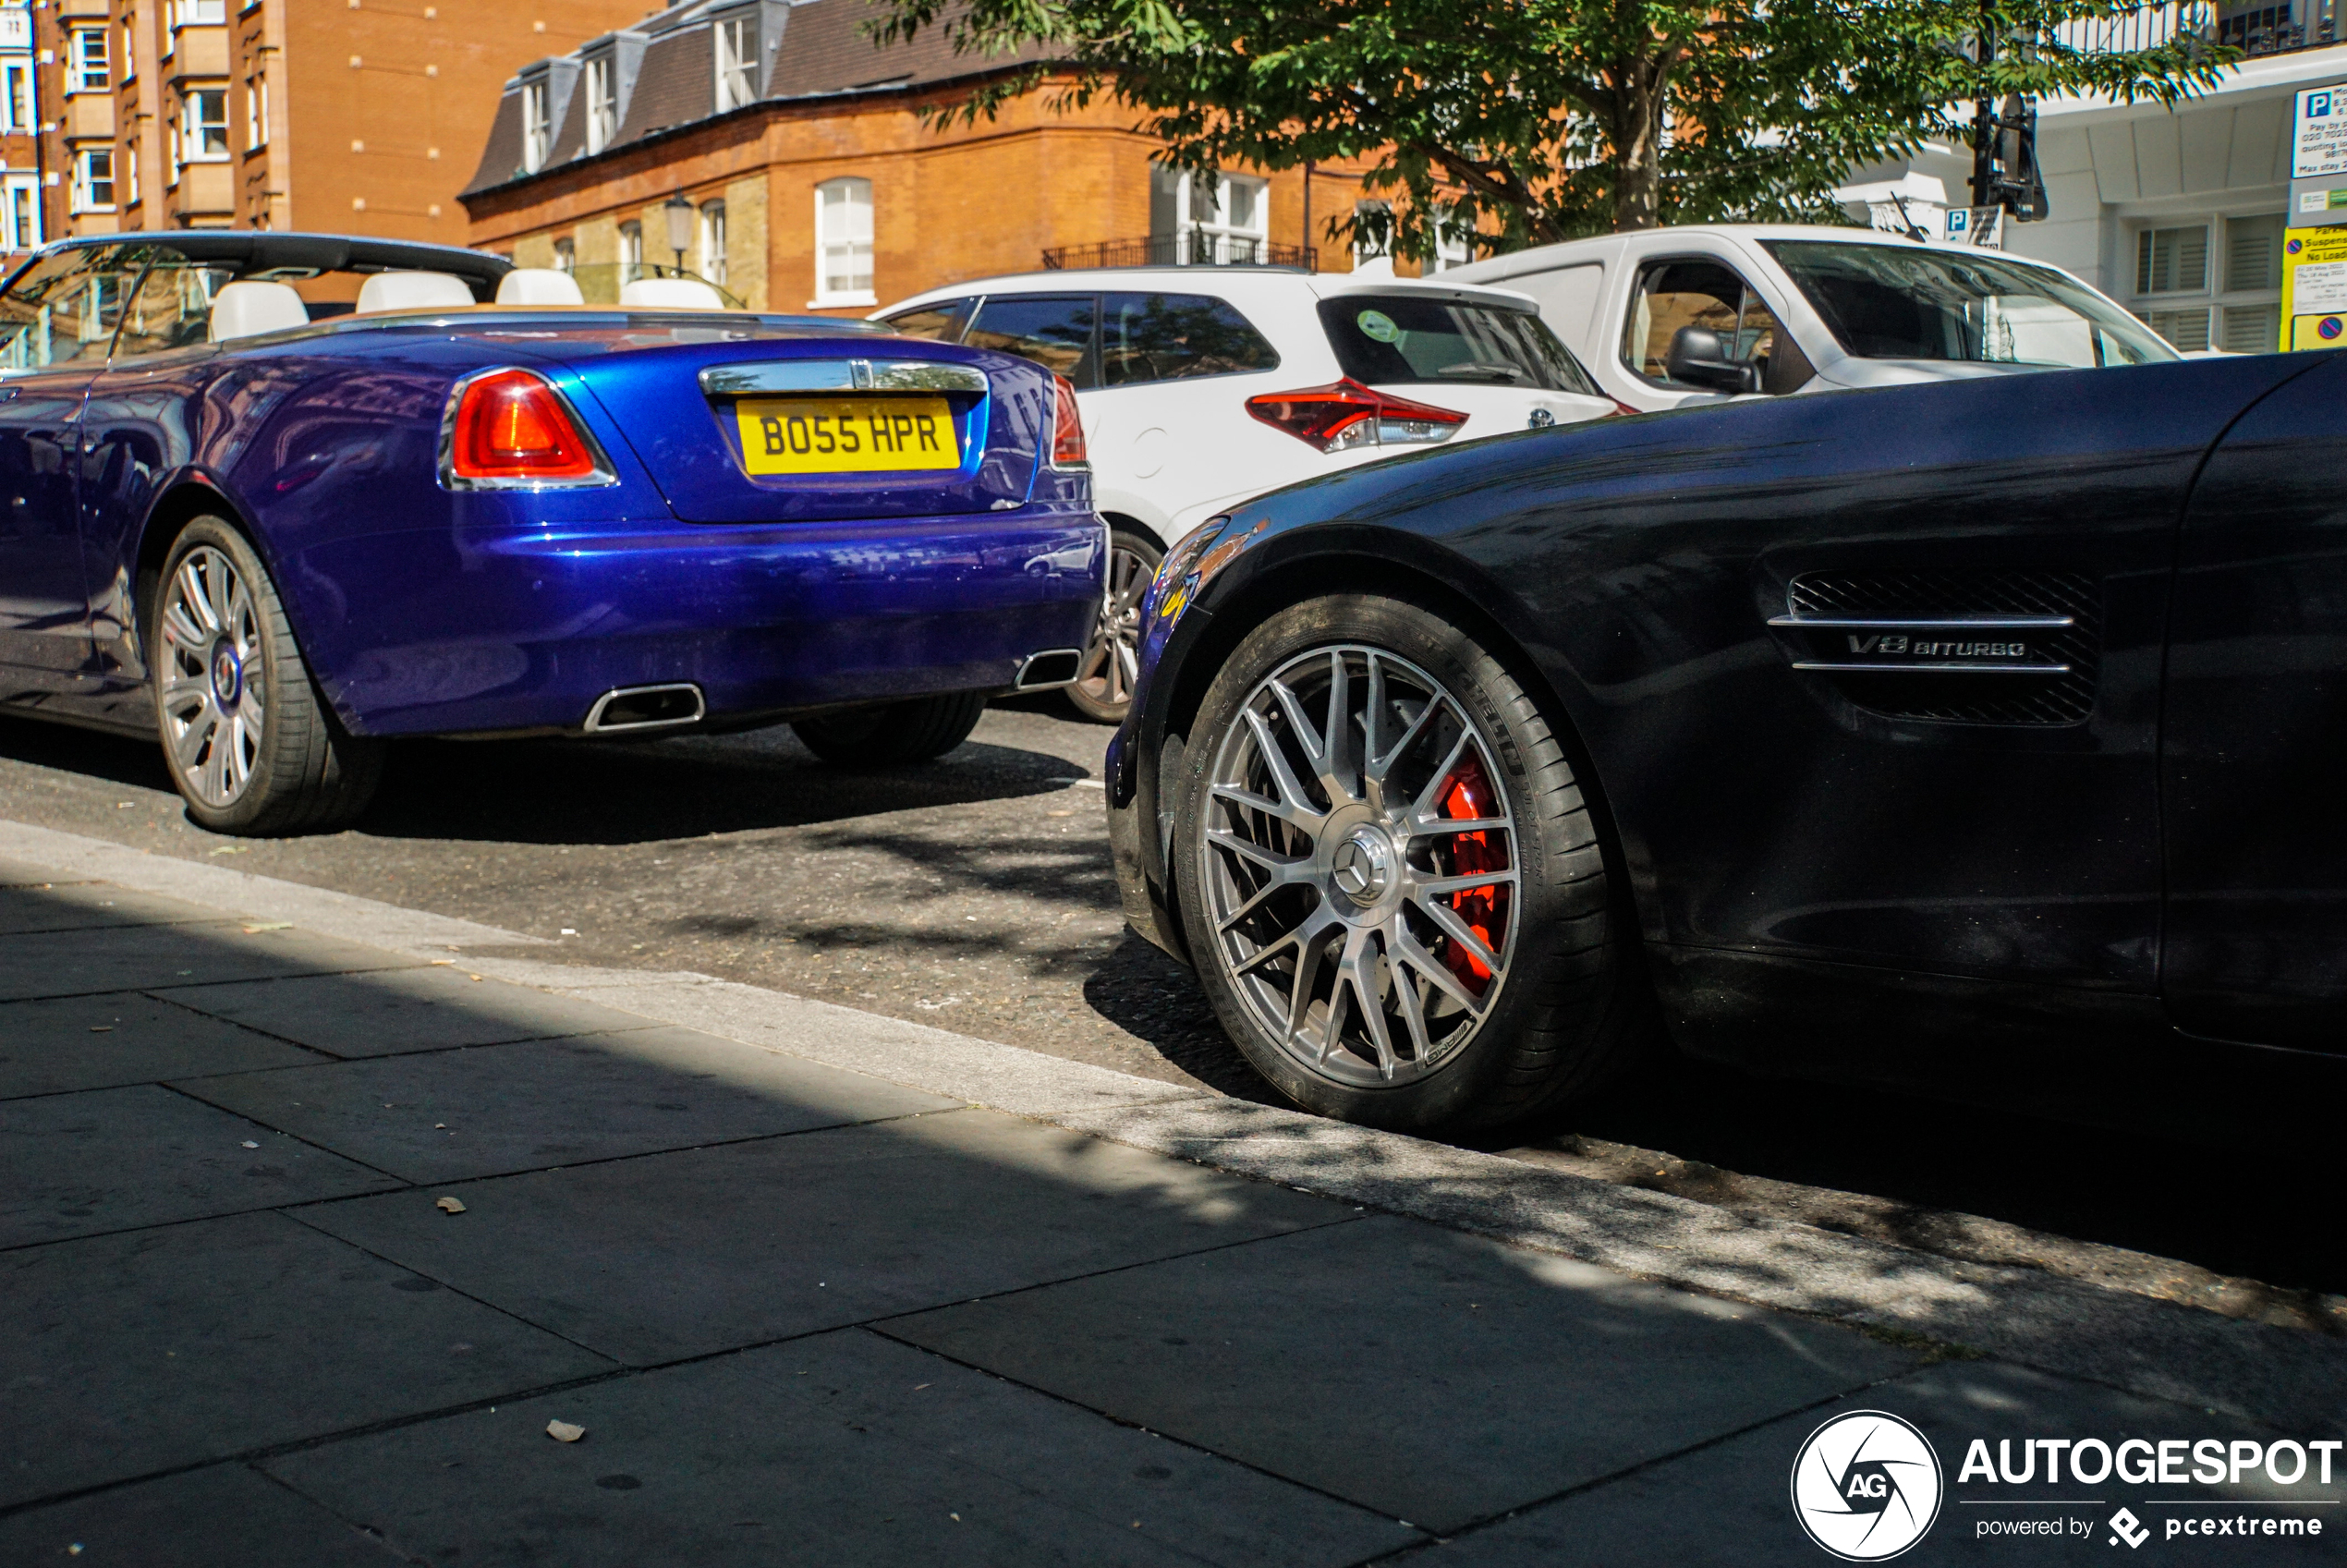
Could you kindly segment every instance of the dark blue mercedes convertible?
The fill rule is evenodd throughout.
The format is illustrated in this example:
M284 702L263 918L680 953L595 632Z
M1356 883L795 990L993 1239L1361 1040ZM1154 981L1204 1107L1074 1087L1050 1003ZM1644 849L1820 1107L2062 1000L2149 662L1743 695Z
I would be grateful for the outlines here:
M991 693L1071 681L1101 592L1106 535L1093 510L1072 387L1022 359L894 336L859 322L745 314L691 278L640 279L612 307L586 307L573 279L468 250L319 236L187 233L71 243L38 253L0 296L0 703L60 720L156 735L194 819L223 833L266 833L329 828L364 807L390 736L638 735L789 722L821 756L860 764L918 760L958 744Z
M1142 677L1110 760L1111 832L1128 917L1141 933L1195 965L1227 1031L1271 1082L1308 1109L1391 1126L1489 1122L1526 1114L1596 1086L1660 1029L1692 1052L1763 1066L2034 1092L2055 1064L2092 1059L2089 1097L2159 1060L2204 1088L2227 1081L2220 1062L2347 1055L2347 356L2297 354L2039 374L1753 402L1526 433L1386 462L1261 498L1176 543L1146 601Z

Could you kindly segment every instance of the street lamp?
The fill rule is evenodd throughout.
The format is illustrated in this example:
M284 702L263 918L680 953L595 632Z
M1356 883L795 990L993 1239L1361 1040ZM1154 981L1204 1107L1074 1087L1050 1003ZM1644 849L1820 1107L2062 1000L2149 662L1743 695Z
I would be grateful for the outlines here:
M670 198L664 205L669 238L675 259L675 270L680 276L684 271L683 262L684 252L692 243L696 212L693 202L680 191Z

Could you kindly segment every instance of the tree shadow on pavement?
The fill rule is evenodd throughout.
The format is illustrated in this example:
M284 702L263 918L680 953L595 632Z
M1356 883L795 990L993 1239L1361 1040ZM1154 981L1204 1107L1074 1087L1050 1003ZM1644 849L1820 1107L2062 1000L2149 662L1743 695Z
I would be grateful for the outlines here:
M1170 1064L1225 1096L1272 1105L1287 1104L1248 1064L1222 1029L1193 972L1129 930L1116 949L1084 980L1083 998L1102 1018L1148 1043Z

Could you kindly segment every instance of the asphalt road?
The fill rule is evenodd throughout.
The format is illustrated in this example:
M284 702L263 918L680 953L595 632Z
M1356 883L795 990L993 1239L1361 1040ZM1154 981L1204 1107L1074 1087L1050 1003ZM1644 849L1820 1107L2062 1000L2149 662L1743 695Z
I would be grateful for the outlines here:
M1150 1076L1266 1099L1186 971L1124 930L1111 877L1098 779L1107 730L1072 719L1052 699L1026 699L991 711L971 740L936 764L869 773L821 765L784 730L638 743L418 743L397 748L380 798L354 832L287 841L225 840L188 822L152 745L0 718L0 816L497 926L550 940L578 963L704 972ZM2320 1146L2219 1150L2154 1132L2056 1124L2006 1111L1952 1107L1873 1090L1763 1081L1671 1059L1553 1125L1515 1129L1483 1147L1750 1213L1801 1221L1972 1259L2032 1267L2249 1315L2347 1333L2347 1232L2335 1222L2335 1172Z

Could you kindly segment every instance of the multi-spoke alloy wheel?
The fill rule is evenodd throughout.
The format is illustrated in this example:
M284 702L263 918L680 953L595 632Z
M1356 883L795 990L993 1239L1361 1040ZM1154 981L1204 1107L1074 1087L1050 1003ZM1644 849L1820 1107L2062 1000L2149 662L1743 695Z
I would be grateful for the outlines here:
M1120 723L1127 711L1138 668L1141 602L1163 554L1153 541L1120 528L1112 534L1105 594L1075 684L1065 689L1071 702L1087 716L1106 722Z
M1453 696L1429 673L1394 654L1365 646L1335 646L1297 656L1256 685L1215 757L1203 825L1204 898L1219 954L1259 1023L1314 1073L1359 1086L1389 1085L1434 1070L1474 1033L1507 980L1517 871L1513 818L1490 750Z
M249 788L262 751L266 723L263 637L250 589L229 558L217 549L202 545L181 555L164 590L157 676L164 740L183 786L201 804L220 809L234 806Z
M1176 751L1142 768L1166 770L1174 808L1172 873L1188 949L1226 1032L1271 1083L1307 1110L1376 1124L1414 1128L1508 1121L1597 1086L1634 1054L1651 1015L1631 926L1617 918L1599 825L1550 717L1508 666L1445 614L1414 602L1341 592L1290 606L1266 618L1225 655Z
M202 517L185 525L146 595L145 639L158 733L168 767L196 821L215 832L252 834L317 831L340 825L363 809L382 773L383 745L345 733L319 698L265 565L244 536L221 518Z

